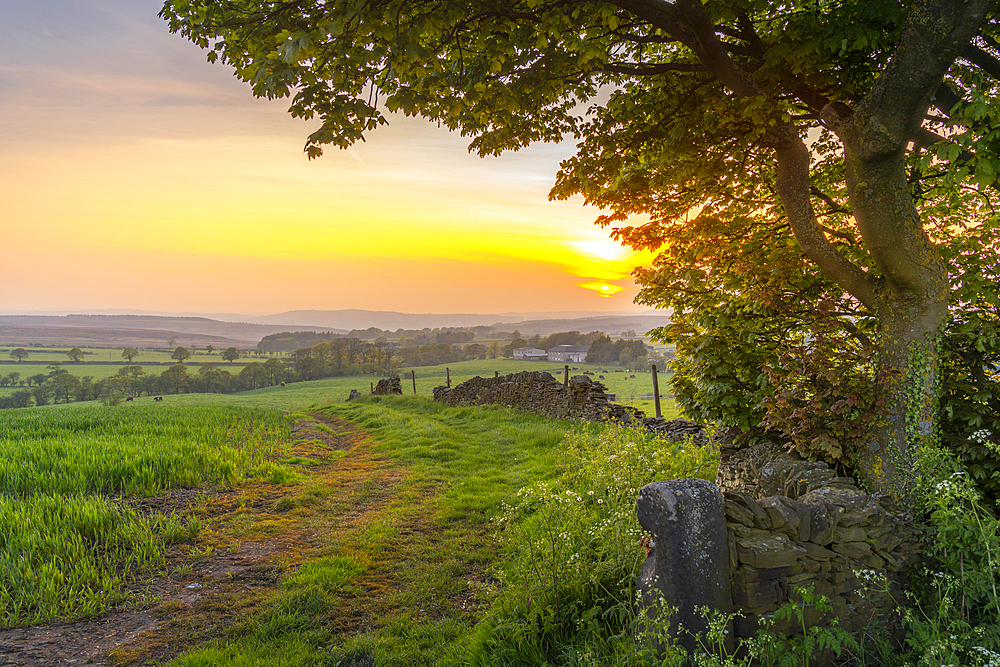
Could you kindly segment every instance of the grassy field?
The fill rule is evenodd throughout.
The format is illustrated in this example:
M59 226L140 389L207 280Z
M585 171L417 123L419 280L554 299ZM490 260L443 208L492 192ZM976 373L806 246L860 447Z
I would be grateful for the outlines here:
M344 402L352 388L364 393L380 376L332 378L229 395L195 394L170 395L160 404L147 397L113 407L81 403L0 412L0 530L8 537L0 565L0 609L6 626L96 616L116 607L145 604L141 592L145 579L188 569L199 555L236 549L247 539L291 539L293 534L327 535L293 558L280 558L281 583L263 598L237 635L188 632L167 642L193 645L216 636L215 643L180 660L178 664L307 664L335 648L343 654L399 654L384 664L432 664L449 645L454 665L461 637L471 631L494 586L489 569L496 554L496 536L490 523L517 489L556 473L557 446L572 425L502 408L444 408L425 399L445 378L446 366L416 368L418 396ZM287 428L306 413L359 424L375 438L351 449L351 457L321 446L320 439L299 441ZM258 636L286 623L316 626L316 618L340 618L344 600L360 595L367 614L379 618L379 632L332 633L329 629L281 635L278 644ZM495 360L449 364L453 385L471 377L530 370L557 371L556 365ZM243 499L222 518L212 518L213 497L235 493ZM182 507L159 503L182 489L200 489L197 502ZM289 511L280 521L251 509L264 499ZM302 663L289 658L289 645L304 645ZM149 653L116 653L118 665ZM408 369L403 370L405 391L412 391ZM628 381L611 372L608 384ZM328 435L345 435L316 422ZM366 519L344 523L344 513ZM229 658L207 659L215 651Z
M122 348L80 348L85 356L78 362L72 362L66 354L71 348L67 347L49 348L24 347L29 354L27 361L48 363L61 362L68 367L86 365L90 362L106 362L127 363L122 357ZM177 363L170 357L174 350L141 348L138 357L134 358L134 363ZM228 364L221 356L223 350L214 350L210 355L203 349L193 351L192 355L185 363L198 364L209 362ZM15 347L2 347L0 353L0 372L10 372L6 370L13 360L9 354ZM236 360L235 364L245 363L256 360L265 361L267 357L246 357Z
M188 532L178 516L140 513L121 499L157 496L176 488L239 483L252 478L289 479L295 474L275 461L287 433L286 417L273 411L225 406L137 406L124 412L97 406L73 410L22 409L0 411L0 532L4 537L4 551L0 555L0 617L5 625L59 618L72 618L97 614L123 598L125 584L152 568L163 564L165 544Z
M288 411L302 410L311 407L345 402L352 389L356 389L363 395L370 393L371 387L385 375L368 375L363 376L334 377L306 382L290 383L283 387L278 386L231 394L189 394L165 395L164 402L173 405L233 405L262 407ZM412 395L413 387L410 371L416 372L417 395L430 396L434 388L445 384L448 368L453 386L474 376L491 377L498 371L501 375L527 370L551 372L560 382L563 378L562 367L555 364L498 359L460 362L433 366L406 368L400 370L404 395ZM653 394L650 373L635 373L636 379L626 379L626 373L616 373L612 371L603 373L609 393L617 394L617 402L637 407L653 415L653 400L629 400L630 396ZM671 419L680 415L671 398L666 397L661 400L661 407L664 417ZM47 406L47 409L73 409L95 405L91 402ZM145 396L118 407L123 409L152 402L152 398ZM577 371L571 370L571 374L581 374L586 369L598 373L598 365L576 364ZM665 374L660 374L661 394L665 394ZM148 372L159 372L154 365ZM90 365L91 370L102 367Z

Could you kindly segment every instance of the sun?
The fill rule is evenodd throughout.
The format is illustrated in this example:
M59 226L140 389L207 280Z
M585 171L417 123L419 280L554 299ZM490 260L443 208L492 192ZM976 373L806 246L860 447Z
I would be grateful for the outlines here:
M601 282L591 282L579 284L580 287L597 292L599 296L607 298L612 296L623 290L622 286L608 284Z

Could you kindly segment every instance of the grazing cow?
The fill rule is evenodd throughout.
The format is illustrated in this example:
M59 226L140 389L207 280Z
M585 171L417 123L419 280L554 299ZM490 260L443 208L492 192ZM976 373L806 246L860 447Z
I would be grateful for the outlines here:
M605 376L603 375L599 375L598 378L601 379L605 379Z
M282 387L286 386L286 384L283 380L280 384L281 387L282 385Z
M161 396L155 396L153 400L158 402L163 401L163 397Z
M630 377L631 379L635 379L635 375L633 374L631 374Z
M125 398L126 402L131 402L133 401L133 397L131 396L129 396Z

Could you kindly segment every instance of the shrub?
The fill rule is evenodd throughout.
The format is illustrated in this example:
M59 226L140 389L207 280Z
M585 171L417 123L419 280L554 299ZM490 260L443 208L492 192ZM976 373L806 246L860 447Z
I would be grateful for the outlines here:
M497 575L502 585L487 618L481 623L473 651L481 664L572 664L585 654L602 661L615 653L633 653L635 580L646 554L640 543L643 533L635 516L636 498L641 487L656 480L684 477L715 478L718 461L716 450L683 442L669 442L634 428L612 425L596 430L573 430L560 445L561 466L557 478L521 489L498 520L498 534L505 548Z
M761 405L766 412L761 425L782 432L797 451L806 459L853 463L856 451L868 441L873 429L886 414L886 396L878 389L890 371L878 368L877 357L873 351L860 345L856 340L831 329L816 330L808 343L790 345L778 357L778 363L765 367L773 392L762 400Z
M1000 496L1000 458L996 450L1000 427L1000 331L995 320L972 314L953 318L948 324L942 338L942 392L940 400L940 419L942 443L959 457L970 476L991 503L996 503Z

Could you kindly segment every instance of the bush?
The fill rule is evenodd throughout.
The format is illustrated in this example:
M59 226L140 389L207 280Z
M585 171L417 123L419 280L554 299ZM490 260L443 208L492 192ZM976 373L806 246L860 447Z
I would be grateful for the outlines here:
M995 504L1000 497L1000 458L996 450L1000 425L1000 334L996 321L973 314L954 318L948 324L942 339L942 392L940 402L940 419L942 443L959 457L970 476L989 502Z
M634 654L634 608L635 581L646 554L641 543L643 532L635 516L636 498L641 487L656 480L684 477L715 478L718 463L717 452L711 448L666 441L637 429L612 424L597 430L580 429L568 434L559 447L562 464L557 479L522 488L498 520L498 534L505 548L497 576L502 584L490 612L478 628L472 652L477 664L576 664L586 655L599 662L619 654Z
M775 363L765 368L773 392L762 400L761 406L766 412L761 425L781 432L805 459L854 464L856 452L869 440L874 428L887 415L886 396L880 390L889 372L879 368L875 353L859 344L856 340L831 328L815 330L808 343L788 346Z

